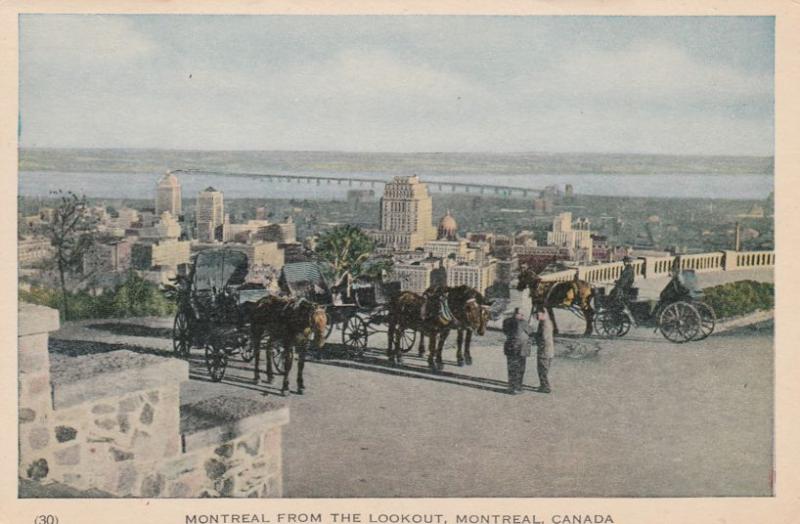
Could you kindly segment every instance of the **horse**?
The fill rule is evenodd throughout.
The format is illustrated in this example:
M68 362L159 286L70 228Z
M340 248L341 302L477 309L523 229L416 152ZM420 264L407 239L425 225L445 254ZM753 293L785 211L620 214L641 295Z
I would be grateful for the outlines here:
M482 337L485 333L487 324L490 318L490 307L493 301L487 301L481 293L466 285L452 287L432 287L425 291L425 296L429 297L444 294L450 311L454 319L448 328L443 330L437 346L435 359L441 363L441 354L444 343L448 337L451 329L455 329L457 333L457 352L456 357L458 366L472 365L472 359L470 351L472 335L475 330ZM419 353L421 357L424 353L424 335L420 335Z
M388 312L388 343L387 356L391 364L399 364L403 361L400 342L403 331L409 329L429 337L429 365L433 371L441 369L441 361L434 363L433 357L437 341L437 337L447 329L453 319L447 308L446 296L441 295L427 298L419 294L408 291L404 291L392 298L389 303Z
M540 305L546 309L553 323L554 334L558 334L558 330L553 310L556 307L578 307L583 314L586 324L584 336L591 335L593 328L594 309L591 302L594 297L594 291L590 283L577 279L577 273L573 281L561 282L544 282L532 269L526 268L521 271L518 280L517 291L528 289L530 294L532 308L534 312Z
M254 381L258 384L259 374L260 342L265 333L268 337L266 360L267 382L272 383L274 375L272 367L273 344L279 340L284 346L284 376L281 392L283 396L289 388L289 377L292 365L295 347L298 347L297 394L304 394L303 371L309 338L313 335L313 342L315 349L320 349L324 346L327 326L327 315L324 308L303 298L297 299L269 295L259 300L255 305L251 315L250 332L250 343L255 356L254 371Z

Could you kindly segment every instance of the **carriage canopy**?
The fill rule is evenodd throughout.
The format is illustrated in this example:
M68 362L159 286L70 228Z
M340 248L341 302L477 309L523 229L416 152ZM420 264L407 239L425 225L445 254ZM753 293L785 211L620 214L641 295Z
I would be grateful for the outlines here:
M285 264L281 271L281 275L279 281L280 287L286 292L294 296L301 297L322 303L329 303L331 294L329 286L318 264L311 262L299 262Z
M199 291L216 289L221 290L230 286L241 286L245 281L248 270L248 258L245 253L227 248L202 251L196 257L194 265L194 288Z

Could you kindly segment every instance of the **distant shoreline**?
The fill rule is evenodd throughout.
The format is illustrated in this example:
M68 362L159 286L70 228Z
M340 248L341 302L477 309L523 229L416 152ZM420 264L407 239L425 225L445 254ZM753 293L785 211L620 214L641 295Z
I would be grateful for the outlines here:
M227 172L278 173L310 173L314 172L389 175L417 174L424 175L467 175L492 174L514 176L537 175L694 175L772 175L774 171L774 157L732 156L694 156L594 153L375 153L308 151L206 151L139 149L78 149L20 148L18 171L51 171L85 173L158 173L178 169L198 169Z

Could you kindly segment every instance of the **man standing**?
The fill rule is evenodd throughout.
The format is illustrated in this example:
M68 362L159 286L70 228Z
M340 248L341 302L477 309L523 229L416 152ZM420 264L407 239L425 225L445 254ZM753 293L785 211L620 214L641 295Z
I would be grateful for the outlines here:
M508 390L509 394L517 394L522 392L523 381L526 365L526 360L531 352L530 337L532 328L521 313L519 308L515 308L514 314L503 322L503 331L507 337L504 346L504 353L507 359L508 377Z
M536 313L539 323L536 335L537 347L537 368L540 384L537 391L541 393L551 393L548 375L551 362L555 354L553 332L553 323L549 316L543 308L539 308Z

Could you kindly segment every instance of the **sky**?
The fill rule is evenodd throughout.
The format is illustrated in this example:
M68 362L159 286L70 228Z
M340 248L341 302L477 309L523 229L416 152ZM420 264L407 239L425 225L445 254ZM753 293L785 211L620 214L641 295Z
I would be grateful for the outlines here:
M774 148L774 18L765 17L269 16L109 15L21 15L20 20L20 146L25 147L137 148L239 150L316 150L374 152L577 152L771 156Z

